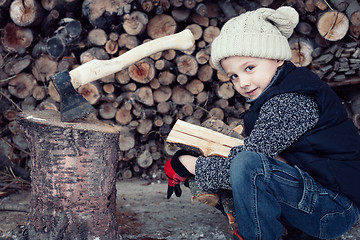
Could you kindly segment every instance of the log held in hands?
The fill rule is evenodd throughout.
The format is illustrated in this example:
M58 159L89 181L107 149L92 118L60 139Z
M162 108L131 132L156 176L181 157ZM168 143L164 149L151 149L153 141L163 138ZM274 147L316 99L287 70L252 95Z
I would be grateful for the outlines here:
M239 145L243 145L243 140L220 133L210 129L186 122L178 119L168 136L166 142L171 143L183 148L188 148L188 150L197 150L201 152L204 156L209 156L214 155L226 157L228 156L232 147Z
M88 122L66 123L61 122L59 112L51 111L38 111L36 112L23 112L17 120L22 126L30 144L32 163L31 171L32 189L31 207L28 220L29 239L118 239L116 217L116 173L119 135L116 128L101 122L92 123Z

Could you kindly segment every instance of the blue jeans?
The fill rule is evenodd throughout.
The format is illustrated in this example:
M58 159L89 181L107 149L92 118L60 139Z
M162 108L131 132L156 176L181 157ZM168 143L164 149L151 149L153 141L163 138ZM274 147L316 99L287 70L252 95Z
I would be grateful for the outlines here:
M230 169L230 173L231 183L235 206L237 221L240 235L246 240L275 240L280 239L284 232L283 224L295 227L312 236L323 239L330 238L336 238L349 230L358 220L359 208L355 206L351 200L322 186L318 183L308 174L295 166L293 167L280 161L255 152L241 152L233 159Z

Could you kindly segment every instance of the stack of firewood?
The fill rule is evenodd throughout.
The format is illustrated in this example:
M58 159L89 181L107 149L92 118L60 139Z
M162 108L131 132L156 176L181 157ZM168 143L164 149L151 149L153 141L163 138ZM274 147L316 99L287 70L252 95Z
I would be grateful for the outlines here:
M49 80L52 75L60 71L69 70L93 59L111 59L149 40L178 32L186 28L191 30L196 40L193 48L184 52L172 50L160 52L142 60L127 69L82 86L78 90L97 110L96 115L100 120L121 126L119 164L119 178L142 176L146 178L160 178L164 161L175 151L164 141L176 120L181 119L199 125L210 117L214 117L233 127L241 124L238 116L245 108L244 101L234 90L228 78L213 68L210 61L211 44L225 22L230 18L250 10L265 7L277 8L282 5L293 6L300 13L300 22L290 40L294 56L292 61L297 65L307 67L315 72L339 93L356 125L360 127L360 100L358 86L360 82L360 47L359 43L360 29L360 6L358 0L238 0L234 1L188 0L40 0L0 0L0 20L1 36L0 59L0 151L19 166L26 169L30 167L29 151L21 130L15 122L18 112L25 110L59 109L59 95Z

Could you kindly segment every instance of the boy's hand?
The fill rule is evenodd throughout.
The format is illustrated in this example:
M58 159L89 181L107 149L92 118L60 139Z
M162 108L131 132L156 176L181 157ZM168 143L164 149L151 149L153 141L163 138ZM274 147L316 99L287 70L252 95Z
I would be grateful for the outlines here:
M178 150L174 155L174 156L165 163L164 171L168 178L168 182L167 199L171 199L170 198L175 190L175 196L180 197L182 192L180 186L180 182L185 182L186 180L191 174L183 165L178 158L183 155L189 155L189 153L185 150Z

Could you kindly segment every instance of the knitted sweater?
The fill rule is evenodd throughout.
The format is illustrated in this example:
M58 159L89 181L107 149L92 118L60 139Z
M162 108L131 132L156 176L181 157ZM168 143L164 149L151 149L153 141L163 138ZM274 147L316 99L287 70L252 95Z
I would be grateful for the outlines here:
M261 153L271 157L275 157L288 147L304 133L315 126L319 118L318 107L311 97L294 93L285 93L273 97L263 104L258 118L250 135L244 139L244 145L240 146L236 146L232 148L227 158L216 156L207 157L201 156L197 158L195 169L195 177L198 185L202 190L219 189L231 189L229 169L231 162L238 152L245 151L253 151Z

